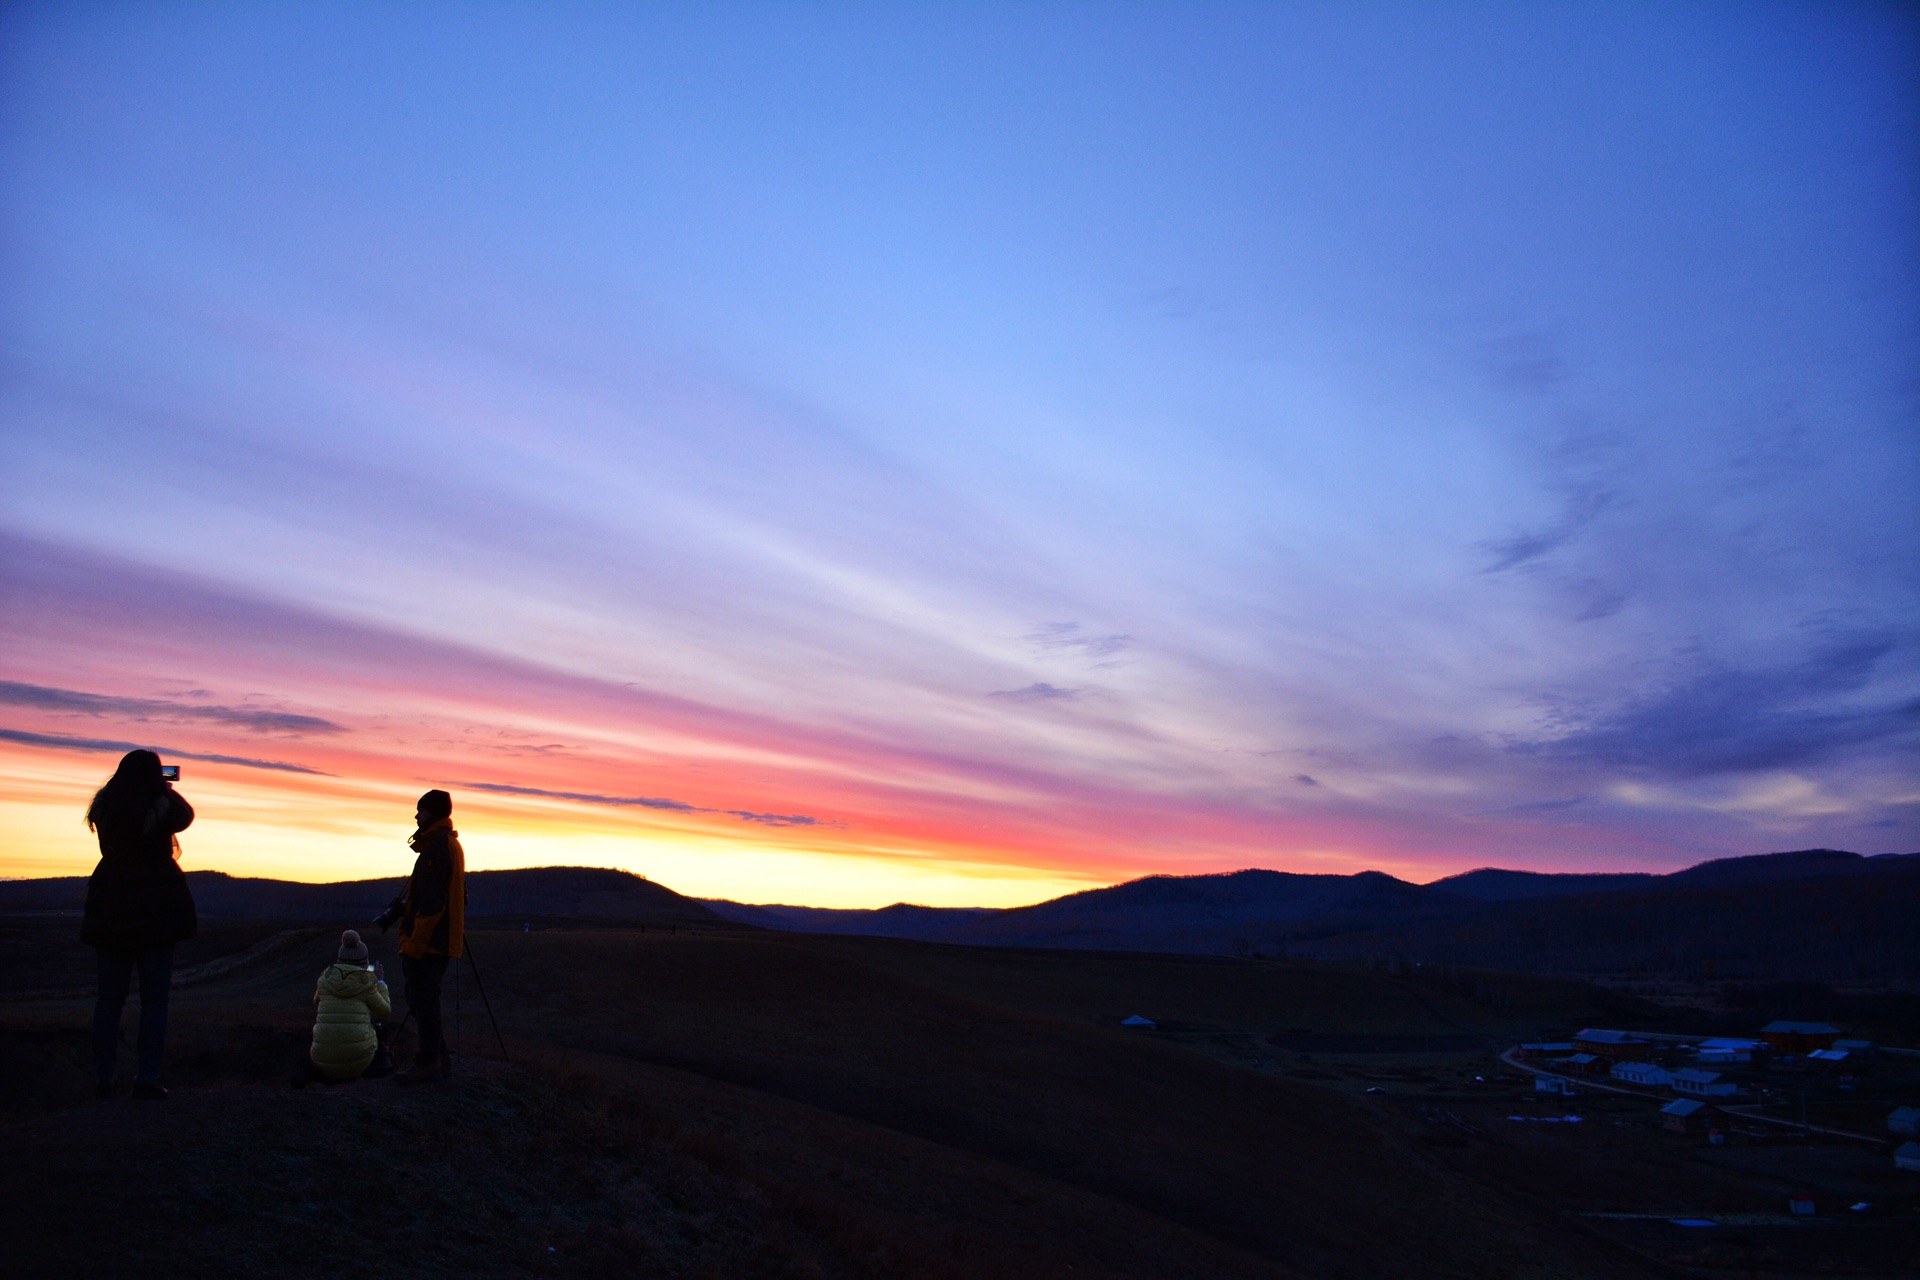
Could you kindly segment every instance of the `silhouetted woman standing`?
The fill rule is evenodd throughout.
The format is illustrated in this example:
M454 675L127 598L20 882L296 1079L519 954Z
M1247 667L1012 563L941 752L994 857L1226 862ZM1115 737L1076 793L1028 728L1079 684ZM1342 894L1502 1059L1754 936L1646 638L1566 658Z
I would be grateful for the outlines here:
M82 938L98 952L98 993L93 1025L93 1044L97 1098L110 1097L115 1079L120 1018L133 974L138 974L141 1009L134 1097L160 1100L168 1094L158 1081L165 1037L174 945L195 936L198 916L179 862L176 834L192 824L194 812L163 775L160 759L150 750L127 752L110 780L95 795L87 813L88 826L98 834L101 858L88 883Z

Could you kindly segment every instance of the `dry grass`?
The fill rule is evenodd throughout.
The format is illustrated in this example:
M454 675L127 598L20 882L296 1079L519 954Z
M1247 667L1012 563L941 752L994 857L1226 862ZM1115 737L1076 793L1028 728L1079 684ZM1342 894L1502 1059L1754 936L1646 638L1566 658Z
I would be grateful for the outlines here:
M83 1003L17 1004L0 1010L0 1060L13 1110L0 1203L40 1226L11 1251L12 1275L335 1274L389 1264L422 1275L1335 1277L1600 1277L1644 1274L1548 1216L1489 1195L1405 1140L1384 1114L1311 1087L1244 1071L1106 1025L1116 1013L1177 1008L1275 1029L1414 1031L1450 1023L1447 1008L1381 977L1125 956L1094 959L738 932L683 936L597 931L479 935L489 987L518 1062L511 1068L478 1060L490 1042L470 986L464 996L467 1066L453 1086L414 1092L375 1082L297 1092L277 1083L304 1031L305 997L323 959L294 953L178 994L169 1076L186 1087L165 1105L86 1103Z

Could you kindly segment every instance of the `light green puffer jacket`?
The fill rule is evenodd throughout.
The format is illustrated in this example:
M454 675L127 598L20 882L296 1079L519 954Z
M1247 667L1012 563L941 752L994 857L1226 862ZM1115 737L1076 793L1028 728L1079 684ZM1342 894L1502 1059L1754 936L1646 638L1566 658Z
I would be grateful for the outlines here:
M374 1059L378 1043L372 1020L392 1014L387 984L376 979L375 973L357 964L336 963L320 976L313 999L317 1011L310 1056L316 1067L330 1079L345 1080L359 1076Z

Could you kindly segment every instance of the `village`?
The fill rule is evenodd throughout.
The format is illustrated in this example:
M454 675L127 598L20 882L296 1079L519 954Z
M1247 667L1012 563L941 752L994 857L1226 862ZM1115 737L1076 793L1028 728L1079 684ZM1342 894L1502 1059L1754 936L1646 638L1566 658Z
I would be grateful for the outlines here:
M1913 1275L1920 1202L1920 1050L1865 1038L1831 1023L1779 1020L1741 1036L1687 1034L1685 1021L1656 1023L1660 1030L1592 1026L1558 1037L1492 1043L1462 1029L1454 1034L1292 1032L1254 1036L1141 1019L1140 1029L1233 1062L1354 1096L1392 1119L1436 1158L1518 1200L1576 1218L1601 1240L1689 1275Z
M1569 1099L1594 1090L1641 1095L1660 1102L1658 1113L1662 1128L1679 1134L1703 1134L1710 1145L1722 1145L1734 1136L1777 1136L1751 1130L1753 1123L1890 1145L1894 1167L1920 1174L1920 1105L1886 1105L1888 1096L1904 1099L1920 1070L1920 1051L1880 1046L1827 1023L1779 1020L1766 1024L1754 1038L1701 1037L1595 1028L1583 1029L1569 1041L1522 1043L1502 1059L1532 1074L1535 1093ZM1813 1213L1809 1200L1802 1199L1793 1212Z

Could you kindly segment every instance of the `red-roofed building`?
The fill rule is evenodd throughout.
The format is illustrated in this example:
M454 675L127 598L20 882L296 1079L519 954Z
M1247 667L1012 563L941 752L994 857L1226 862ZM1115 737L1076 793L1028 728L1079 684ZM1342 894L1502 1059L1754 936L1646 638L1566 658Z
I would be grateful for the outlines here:
M1647 1042L1623 1031L1603 1029L1584 1029L1575 1035L1572 1042L1576 1051L1592 1054L1609 1062L1632 1060L1642 1055L1648 1047Z
M1783 1020L1775 1020L1761 1029L1759 1037L1780 1053L1799 1054L1815 1050L1832 1048L1834 1042L1841 1034L1838 1028L1826 1023Z

